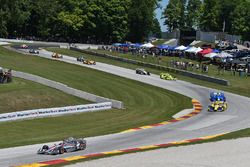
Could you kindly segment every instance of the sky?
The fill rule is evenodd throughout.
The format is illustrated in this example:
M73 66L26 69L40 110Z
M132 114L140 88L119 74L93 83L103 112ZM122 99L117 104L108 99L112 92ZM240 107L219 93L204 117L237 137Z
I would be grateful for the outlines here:
M162 9L157 9L156 12L157 19L159 20L161 26L161 30L164 32L168 31L167 30L166 26L163 25L164 20L162 19L161 18L162 12L163 12L165 8L168 3L169 0L162 0L160 3L162 7Z

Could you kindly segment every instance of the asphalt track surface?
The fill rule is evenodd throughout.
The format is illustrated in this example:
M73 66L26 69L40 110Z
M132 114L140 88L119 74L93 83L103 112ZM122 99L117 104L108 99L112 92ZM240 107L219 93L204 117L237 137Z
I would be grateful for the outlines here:
M79 155L94 153L138 147L148 145L160 144L212 135L240 130L241 129L250 128L250 98L245 97L226 92L225 93L229 107L227 111L219 113L211 112L206 111L209 104L209 93L215 90L183 81L168 81L160 79L158 75L144 76L135 74L135 70L127 69L115 66L97 62L97 64L92 66L83 64L76 61L76 58L67 56L63 56L63 59L57 59L60 61L64 61L69 63L76 64L109 73L142 82L176 92L195 99L199 100L204 107L201 113L193 117L186 120L163 126L138 131L129 133L119 133L102 136L87 138L87 150L53 156L43 155L37 155L36 152L43 144L3 149L0 150L0 166L8 166L19 165L62 158ZM51 52L41 50L39 56L51 59Z

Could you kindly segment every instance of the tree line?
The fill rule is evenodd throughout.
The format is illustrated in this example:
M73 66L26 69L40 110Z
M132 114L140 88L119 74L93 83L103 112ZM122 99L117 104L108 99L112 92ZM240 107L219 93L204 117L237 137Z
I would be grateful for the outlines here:
M146 39L148 34L151 33L160 35L160 26L154 12L158 5L159 0L80 0L0 0L0 37L35 37L44 40L52 40L72 42L110 43L115 42L120 42L126 40L134 42L142 41Z
M228 33L233 34L241 35L243 39L248 40L250 39L250 0L169 0L169 4L166 7L163 13L163 18L165 18L165 23L170 31L175 29L186 30L192 30L215 31L223 31Z

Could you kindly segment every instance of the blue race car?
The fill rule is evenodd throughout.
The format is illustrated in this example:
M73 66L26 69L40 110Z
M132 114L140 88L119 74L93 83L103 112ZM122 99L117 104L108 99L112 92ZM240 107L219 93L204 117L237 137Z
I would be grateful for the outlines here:
M219 101L226 102L226 98L223 92L211 92L210 95L210 101L212 102Z

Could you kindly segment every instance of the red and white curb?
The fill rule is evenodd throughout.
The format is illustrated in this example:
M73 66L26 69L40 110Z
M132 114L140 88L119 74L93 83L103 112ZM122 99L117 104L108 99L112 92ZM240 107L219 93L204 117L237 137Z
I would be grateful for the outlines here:
M133 152L146 150L158 148L162 148L179 145L183 144L192 143L199 141L212 139L217 137L225 135L227 133L222 133L224 134L219 134L208 136L197 138L179 141L161 144L145 146L141 146L141 147L118 150L115 150L107 152L104 152L92 154L82 155L65 158L57 159L48 161L40 162L18 166L16 167L41 167L45 166L56 165L61 164L62 165L69 162L79 160L83 160L83 159L103 157L106 155L116 155L124 153L131 153Z
M169 121L165 121L160 123L144 126L143 126L136 128L129 129L121 132L119 133L126 133L133 132L145 129L148 129L156 127L165 125L170 124L184 120L194 116L200 113L202 109L202 105L201 104L198 100L194 99L192 99L192 102L194 110L190 113L186 115L179 118L174 119Z

